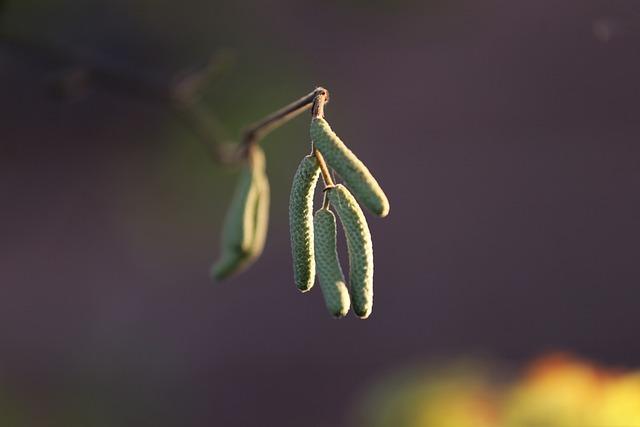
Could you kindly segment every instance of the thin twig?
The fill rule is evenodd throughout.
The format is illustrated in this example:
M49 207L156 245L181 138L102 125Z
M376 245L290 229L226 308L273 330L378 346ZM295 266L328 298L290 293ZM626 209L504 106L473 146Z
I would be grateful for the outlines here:
M177 117L181 119L186 126L194 132L203 143L208 152L210 158L221 164L233 164L236 160L230 153L231 150L224 151L225 146L221 144L223 132L222 127L217 118L203 103L195 101L190 103L173 107Z
M313 117L322 117L324 113L323 109L329 98L329 92L321 87L269 115L245 129L238 149L233 153L225 153L220 143L221 127L215 115L199 101L198 96L204 86L219 70L219 64L228 62L228 52L213 57L204 65L186 73L179 78L169 82L125 65L115 63L97 55L61 46L42 43L10 35L0 34L0 44L16 53L41 60L59 66L64 66L74 78L66 78L67 90L70 92L79 89L73 86L92 84L108 89L139 97L147 101L159 102L175 113L202 141L213 160L222 163L235 163L246 158L250 147L257 143L269 133L311 108ZM328 169L320 153L315 150L326 185L333 185Z
M319 119L324 117L324 106L328 101L328 92L325 90L321 91L317 91L316 95L314 96L312 110L312 117L315 119ZM322 154L320 152L314 145L313 151L320 167L325 187L333 187L334 183L331 174Z
M173 112L197 135L214 161L224 163L229 161L229 157L223 154L219 143L221 133L215 115L198 102L198 96L206 83L219 73L221 68L229 63L230 55L228 51L223 51L221 55L215 54L202 65L181 74L179 78L168 81L147 71L143 72L128 65L118 64L111 60L92 53L50 43L43 43L9 34L0 34L0 45L17 55L67 69L67 76L62 83L68 94L77 91L79 85L92 85L139 98L145 101L159 103Z
M323 208L327 209L329 206L329 200L327 196L326 190L335 186L334 182L331 177L331 175L324 159L320 151L314 148L314 154L319 164L322 176L325 186L323 190Z
M241 150L245 151L249 146L258 142L269 133L299 115L306 110L310 108L319 94L324 94L328 99L328 91L322 87L318 87L314 91L274 112L257 122L249 126L244 130L241 145Z
M0 38L2 46L12 51L16 55L47 62L52 65L77 70L82 70L93 84L107 89L156 101L170 102L174 99L171 86L165 82L147 72L142 72L127 65L120 64L95 54L65 46L48 43L44 43L12 35L2 34Z
M325 104L329 102L329 92L325 89L319 87L316 91L313 101L312 110L312 118L324 118L324 108Z
M314 148L314 154L317 160L320 167L321 173L326 187L332 187L335 185L333 181L327 165L320 151Z
M181 101L184 103L195 102L199 101L203 93L203 89L207 84L212 82L231 67L235 60L234 52L229 49L220 49L213 55L207 59L205 63L192 68L181 73L175 78L171 85L173 89L173 98Z

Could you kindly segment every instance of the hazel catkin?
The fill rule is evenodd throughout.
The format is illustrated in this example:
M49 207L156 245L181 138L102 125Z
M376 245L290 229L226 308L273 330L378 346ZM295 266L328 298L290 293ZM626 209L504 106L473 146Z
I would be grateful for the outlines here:
M221 256L212 268L212 275L218 280L222 280L242 270L261 253L267 228L269 203L268 183L265 171L265 156L260 146L254 146L249 153L248 159L241 172L232 200L224 221L221 242ZM258 228L261 235L256 241L256 232Z
M337 252L336 237L336 220L334 215L329 209L323 208L314 213L314 240L316 264L316 268L321 289L325 302L327 308L334 317L344 317L348 312L350 304L349 292L346 285L345 280L340 264Z
M305 292L311 289L314 283L315 275L313 222L313 196L320 172L319 164L314 156L306 156L302 160L294 176L290 195L289 210L289 221L295 283L299 290Z
M327 195L341 222L346 236L350 266L349 271L349 281L351 289L351 298L354 311L360 318L367 318L371 313L373 305L373 274L374 270L372 240L366 219L356 200L345 186L338 184L327 190Z
M314 118L311 122L310 132L311 138L315 146L322 154L329 166L335 170L344 181L346 185L361 202L370 210L377 215L383 217L389 213L389 201L378 183L369 170L363 163L342 141L332 130L327 121L322 118Z

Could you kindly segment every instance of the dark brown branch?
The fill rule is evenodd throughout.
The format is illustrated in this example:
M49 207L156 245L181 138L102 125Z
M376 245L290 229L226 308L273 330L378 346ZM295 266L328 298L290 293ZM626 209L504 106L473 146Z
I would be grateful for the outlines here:
M199 100L205 86L217 78L232 65L235 60L234 54L231 50L223 49L218 51L213 55L203 64L187 70L174 79L172 85L173 98L182 102L194 102Z
M316 95L314 96L312 108L312 118L317 119L324 118L324 105L328 102L329 96L328 91L325 90L321 91L317 91ZM326 187L332 187L335 185L328 167L320 151L314 146L314 154L319 164L325 186ZM328 208L328 201L325 196L323 204Z
M314 96L312 108L312 118L324 118L324 108L325 104L329 101L329 95L328 91L324 90L317 91L316 95ZM323 88L318 88L321 89Z
M233 153L225 153L220 143L221 128L214 114L199 101L198 96L203 86L219 72L221 63L227 63L229 58L228 52L214 56L202 66L188 72L179 78L170 81L164 80L147 72L143 73L136 69L107 60L103 57L66 47L40 43L19 37L0 34L0 44L19 55L37 59L69 69L62 85L69 92L73 92L74 86L93 85L163 104L176 114L202 141L211 157L219 163L234 163L243 159L252 145L257 143L269 133L311 108L314 117L322 117L324 106L329 98L329 92L320 86L310 93L278 110L246 128L243 133L240 148ZM332 183L327 167L321 155L318 155L325 183Z
M224 134L218 121L213 113L207 109L205 105L196 101L174 107L176 115L203 143L210 158L221 164L233 164L238 160L231 150L225 150L225 146L220 143L221 140L220 135Z
M63 90L67 96L77 90L79 85L91 85L138 98L145 101L159 103L173 112L196 134L214 160L220 162L225 162L229 160L221 150L219 142L220 127L214 114L199 103L198 97L206 83L219 73L222 67L229 63L230 55L228 51L211 56L203 65L182 73L180 77L169 80L113 61L98 55L65 46L43 43L11 35L0 34L0 45L16 55L66 69L67 71L60 82Z
M125 65L119 64L100 56L66 46L56 45L49 43L45 44L19 37L6 35L0 35L0 44L18 56L45 62L56 66L81 70L87 77L92 84L108 89L157 101L170 102L174 99L171 85L147 72L143 72Z
M242 140L242 149L246 150L247 147L259 141L270 132L287 122L296 117L307 109L311 108L312 104L316 98L321 93L328 97L328 91L322 87L318 87L312 92L269 115L245 129Z

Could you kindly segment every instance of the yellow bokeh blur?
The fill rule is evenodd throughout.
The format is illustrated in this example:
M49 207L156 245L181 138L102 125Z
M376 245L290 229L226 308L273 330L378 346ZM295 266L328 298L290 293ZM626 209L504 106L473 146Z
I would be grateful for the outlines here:
M369 394L362 409L363 425L374 427L618 427L640 427L640 372L622 372L606 368L563 354L552 354L536 360L520 375L510 376L507 381L503 372L492 365L492 370L480 363L457 363L431 366L427 369L414 369L397 376L386 382Z

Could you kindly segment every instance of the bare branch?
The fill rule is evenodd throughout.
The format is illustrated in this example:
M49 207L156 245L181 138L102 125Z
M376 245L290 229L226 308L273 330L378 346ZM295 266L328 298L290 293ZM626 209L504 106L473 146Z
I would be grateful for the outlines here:
M280 109L248 127L243 133L243 137L242 141L243 149L252 144L256 143L269 133L300 114L311 107L316 97L321 93L329 94L327 90L319 86L312 92Z
M324 105L328 102L330 92L319 86L312 92L272 113L245 129L238 149L231 153L225 152L224 147L220 144L222 128L214 113L206 108L199 98L205 85L220 73L221 69L230 62L231 55L229 51L223 51L209 58L205 64L185 72L178 77L171 80L162 79L155 75L113 61L95 54L49 43L41 43L12 35L0 34L0 45L21 56L46 62L67 70L59 82L62 95L72 95L82 93L86 86L92 85L132 96L136 96L146 101L158 102L171 110L198 136L212 159L221 163L236 163L246 156L251 145L256 144L270 132L288 122L310 108L314 117L322 117ZM315 150L322 168L325 183L332 183L328 170L320 154Z
M199 96L204 86L220 73L221 69L230 62L231 56L229 50L213 55L203 65L182 73L181 77L170 80L163 79L152 73L121 64L95 54L65 46L39 42L11 35L0 34L0 45L17 55L30 60L43 61L51 66L62 67L66 70L58 82L63 95L73 96L87 86L94 86L136 97L147 102L158 103L178 115L187 126L197 135L215 162L224 162L228 160L223 153L219 141L221 131L216 116L199 102Z

